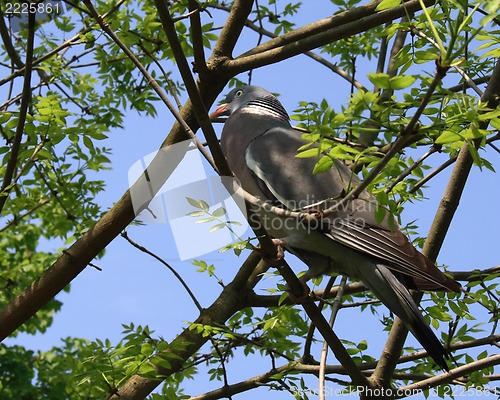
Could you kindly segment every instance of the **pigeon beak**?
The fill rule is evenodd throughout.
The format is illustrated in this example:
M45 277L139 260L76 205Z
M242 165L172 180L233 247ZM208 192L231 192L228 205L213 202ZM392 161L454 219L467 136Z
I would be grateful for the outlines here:
M218 117L222 115L227 115L225 114L228 110L228 104L224 103L225 104L221 104L210 116L210 120L213 121L215 121Z

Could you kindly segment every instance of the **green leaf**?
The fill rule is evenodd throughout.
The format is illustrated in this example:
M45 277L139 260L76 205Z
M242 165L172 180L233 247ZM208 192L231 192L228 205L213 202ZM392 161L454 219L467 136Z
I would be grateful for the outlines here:
M301 152L295 155L297 156L294 157L301 158L309 158L318 156L320 152L318 148L313 148Z
M208 203L203 200L200 200L199 202L200 208L204 211L208 212L210 207L209 207Z
M148 375L148 376L152 374L156 375L156 370L153 365L152 365L149 363L145 363L141 364L138 371L140 375Z
M324 156L323 155L315 165L313 171L314 174L325 172L329 170L333 164L333 159L329 156Z
M384 0L376 7L375 11L381 11L395 7L401 4L401 0Z
M224 223L220 223L218 224L217 224L213 226L209 229L209 232L214 232L224 228L225 226L226 228L226 224Z
M46 149L41 148L37 153L36 157L39 159L45 159L49 160L53 158L52 154Z
M217 209L212 213L212 216L219 218L225 215L226 214L226 210L222 207L221 207Z
M2 124L9 120L12 114L13 113L7 112L1 112L0 115L0 124Z
M420 63L424 63L430 61L435 60L439 57L438 56L433 48L432 50L422 51L416 51L414 54L414 59L417 64Z
M187 216L196 217L202 216L207 214L203 211L194 211L189 213L188 212Z
M167 369L170 369L171 367L171 366L170 362L159 356L154 356L156 357L151 358L151 363L152 363L157 366L160 367Z
M473 145L469 145L468 148L471 155L473 159L475 165L476 165L481 167L482 165L481 159L478 152L477 148Z
M192 198L188 197L186 197L187 200L189 204L196 208L201 208L200 204L199 203L199 202Z
M468 128L462 131L462 136L467 139L476 139L481 138L487 135L488 135L489 131L476 128L472 127L473 128Z
M238 221L228 220L230 221L226 221L226 224L230 224L238 226L242 226L242 224Z
M369 73L367 76L370 81L376 86L381 89L391 89L389 75L384 73Z
M438 144L447 144L453 142L459 142L463 140L461 136L456 133L452 131L445 131L436 139L435 143Z
M196 208L198 208L202 210L206 213L209 211L209 207L208 203L203 200L200 200L198 201L192 198L188 197L186 197L187 200L189 204Z
M145 356L149 356L149 355L153 354L154 350L153 346L149 343L143 343L141 346L141 354Z
M84 136L83 139L84 145L88 148L91 153L94 153L95 151L94 145L92 141L88 136Z
M157 349L159 352L163 352L169 348L170 344L166 341L162 341L157 344Z
M362 340L358 345L358 349L362 350L366 350L368 347L366 340Z
M195 223L200 224L198 223L203 223L215 221L216 219L217 218L211 216L209 217L203 218L195 221Z
M500 118L494 118L489 121L489 122L491 126L498 130L500 130Z
M375 211L375 219L377 223L381 223L384 219L386 215L387 211L387 209L386 208L382 206L378 206Z
M390 85L391 89L396 90L400 90L406 88L410 86L415 82L416 78L412 76L396 76L391 78L390 79Z

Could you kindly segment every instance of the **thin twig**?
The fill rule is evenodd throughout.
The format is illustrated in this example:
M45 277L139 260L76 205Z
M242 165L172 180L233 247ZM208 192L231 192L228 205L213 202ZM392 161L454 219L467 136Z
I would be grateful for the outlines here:
M160 98L189 137L195 141L196 146L209 163L214 167L216 167L211 157L201 144L189 126L184 120L181 115L172 104L161 87L137 58L128 48L116 35L105 21L103 16L99 15L93 6L90 0L83 0L84 4L88 7L92 15L100 25L103 31L107 33L110 37L122 50L136 66L145 77L150 85Z
M430 180L455 162L458 156L454 156L429 173L428 175L421 179L411 188L410 188L408 193L414 193L417 191Z
M328 281L323 291L318 296L317 292L313 292L313 298L319 300L320 304L319 305L320 312L326 304L325 299L331 294L331 290L335 282L336 278L332 276ZM307 336L303 347L304 347L302 359L305 360L311 358L311 347L314 337L315 327L314 323L309 325ZM338 293L338 290L335 292Z
M147 56L149 56L158 68L162 74L169 87L171 95L174 97L174 100L179 110L182 108L182 104L177 94L177 91L174 84L161 64L151 52L149 52L139 41L138 45L144 52ZM203 146L205 146L204 143Z
M453 67L462 77L469 86L471 88L481 97L483 93L471 78L466 74L464 70L457 65L453 65ZM418 29L412 26L411 30L412 34L416 35L424 39L430 43L435 47L439 49L438 43L424 33Z
M1 233L7 230L13 226L17 224L23 219L34 213L36 211L41 207L49 203L52 199L52 197L51 197L40 200L39 201L37 205L36 205L32 208L19 215L14 217L11 221L7 222L5 226L1 228L0 229L0 233Z
M386 193L390 193L398 183L405 179L408 175L418 167L429 157L436 152L440 150L437 146L433 146L423 155L408 168L399 175L384 191Z
M184 288L188 294L199 311L203 308L192 291L189 286L175 269L168 263L160 257L151 251L144 247L145 246L140 245L129 237L127 232L123 231L120 235L126 240L134 247L157 260L171 271L171 272L181 284Z
M24 64L22 61L11 40L11 37L9 33L7 25L5 23L5 16L2 10L0 8L0 35L4 44L5 49L10 59L14 65L18 68L23 68Z
M323 344L321 352L320 365L318 387L319 385L319 400L325 400L325 367L327 359L328 353L328 345L325 340ZM333 305L329 322L330 326L333 327L334 322L342 304L342 298L344 289L347 282L347 276L343 275L341 280L338 292Z
M41 178L47 187L52 196L55 200L60 206L66 214L67 218L72 219L76 218L72 214L68 209L68 208L64 203L61 198L61 197L56 189L52 188L51 184L45 175L39 163L35 163L34 165L36 170L37 170L40 175ZM53 165L51 167L55 174L56 176L57 174Z

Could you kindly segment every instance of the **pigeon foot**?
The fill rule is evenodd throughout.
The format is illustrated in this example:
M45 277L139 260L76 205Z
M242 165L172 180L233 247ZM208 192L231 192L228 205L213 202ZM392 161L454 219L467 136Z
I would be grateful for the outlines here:
M272 241L276 249L276 253L274 257L270 257L268 254L264 254L265 253L261 250L263 254L263 259L267 264L273 265L280 262L285 259L284 258L284 248L286 244L284 240L278 239L272 239Z

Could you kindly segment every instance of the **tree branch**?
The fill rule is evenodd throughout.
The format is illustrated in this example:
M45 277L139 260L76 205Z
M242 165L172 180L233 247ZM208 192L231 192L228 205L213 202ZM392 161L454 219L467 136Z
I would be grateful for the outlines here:
M350 75L341 68L329 61L315 53L310 51L303 53L308 57L316 61L358 88L360 90L367 90L360 82L356 80ZM260 26L258 26L248 19L244 25L248 27L258 33L274 39L278 37L278 36ZM230 8L226 6L218 4L212 4L208 7L226 11L230 11Z
M217 61L226 60L231 57L234 48L241 34L246 20L252 9L253 4L253 0L235 0L231 8L231 11L225 23L218 40L214 47L213 52L209 60L209 61Z
M399 391L404 392L421 391L444 384L449 383L458 378L469 375L470 373L496 365L500 364L500 355L494 355L462 366L458 368L456 368L445 374L441 374L419 382L406 386L401 387Z
M494 274L500 274L500 266L493 267L481 270L457 271L446 271L453 279L464 282L469 282L483 279ZM246 307L262 307L267 308L279 306L280 295L258 295L252 291L247 298ZM314 300L329 299L336 297L340 286L335 286L328 290L314 290L312 297ZM363 292L367 289L362 282L353 282L346 285L344 291L345 294L351 294ZM294 304L290 298L286 298L281 304Z
M202 311L203 308L192 291L189 286L176 270L168 263L156 254L152 252L143 246L140 245L129 237L125 230L121 235L124 239L128 241L132 246L154 258L170 270L170 271L180 283L188 294L199 311Z
M438 255L453 217L457 208L471 169L473 164L473 160L469 150L469 143L465 141L461 149L446 189L439 206L423 248L423 254L435 261ZM387 357L382 357L372 378L383 385L387 384L396 364L396 359L398 358L404 343L403 339L407 336L408 331L399 318L396 318L388 338L384 352ZM498 60L488 86L481 99L482 102L487 102L489 107L493 109L497 107L500 99L500 62ZM488 121L482 121L479 129L484 129L488 126Z
M119 389L117 393L110 396L110 399L124 400L142 400L147 396L163 381L164 377L169 376L179 370L184 364L201 346L207 342L209 338L188 327L178 336L171 342L171 348L175 350L176 358L168 358L171 366L168 369L155 366L160 376L156 379L135 375L131 378ZM218 325L222 325L236 312L244 306L246 295L251 288L248 287L248 279L259 262L261 257L258 252L252 252L238 272L232 282L225 286L221 293L211 306L201 311L198 317L193 324L198 324L214 326ZM169 350L156 354L161 357L163 355L168 357Z
M203 42L203 34L201 24L200 16L200 12L204 10L196 0L189 0L189 4L191 28L192 40L193 44L194 62L194 69L199 75L201 80L202 79L206 78L208 70L207 69L205 56Z
M205 137L213 157L216 168L219 174L223 176L232 176L232 173L223 154L205 106L191 72L177 35L174 23L164 1L160 0L155 0L155 2L162 25L167 37L174 56L188 93L196 117ZM222 91L223 85L217 89ZM200 150L205 148L201 146Z
M326 341L324 341L321 352L319 376L318 387L319 385L319 400L325 400L325 369L328 353L328 345ZM341 307L342 303L342 299L344 291L345 286L347 282L347 278L344 274L342 277L337 295L335 298L333 307L332 307L330 319L329 323L332 328L337 315Z
M23 90L20 107L18 121L15 134L12 141L12 145L3 180L0 190L0 216L2 211L11 190L13 186L11 185L14 174L21 145L21 142L29 106L31 102L31 83L33 63L33 55L36 17L36 13L29 12L28 17L28 32L26 58L24 75Z
M17 68L22 68L25 66L21 59L12 42L9 33L7 26L5 23L5 16L2 10L0 8L0 35L4 44L6 52L13 63Z
M374 12L380 1L375 2L340 13L329 18L312 23L269 41L241 55L235 59L227 62L227 68L235 74L266 65L272 64L324 45L370 29L379 25L393 20L420 9L420 4L418 0L409 0L402 5L378 12ZM435 0L424 0L427 5L433 5Z
M237 383L230 385L224 386L220 388L197 396L190 397L189 400L214 400L224 398L230 398L230 396L264 386L268 383L275 381L272 376L284 373L304 372L318 376L321 367L318 365L312 365L299 361L281 366L265 373ZM344 368L340 365L325 365L325 372L329 374L345 374ZM401 356L400 362L402 363L414 360L423 356L425 352L420 352L410 355ZM359 367L368 375L370 370L375 366L375 362L370 363L364 363ZM483 339L477 340L478 345L491 344L493 339L489 337ZM412 374L397 374L398 378L403 379L407 379ZM423 375L419 375L412 378L423 378L426 380L430 377ZM459 347L462 343L458 343L452 348L466 348L464 347ZM401 388L401 392L406 389L412 386L406 386ZM500 335L497 335L495 340L500 340ZM439 375L440 379L447 374ZM416 391L425 389L415 388ZM469 342L464 342L463 345L471 343ZM492 375L491 379L498 378ZM413 356L418 354L418 358ZM434 384L430 387L438 386Z
M88 264L99 253L135 218L134 208L130 194L131 191L141 192L150 188L147 177L144 173L138 180L91 229L84 234L67 250L60 257L47 271L0 311L0 342L17 329L70 283ZM148 171L154 171L156 179L165 181L173 171L165 168L163 156L156 156L148 167ZM195 131L198 126L189 100L180 111L181 118ZM174 144L186 139L185 131L176 123L164 143ZM212 103L220 92L210 84L204 84L202 93L203 99L206 104ZM146 202L142 208L136 209L138 213L147 206ZM151 200L156 193L150 193Z

